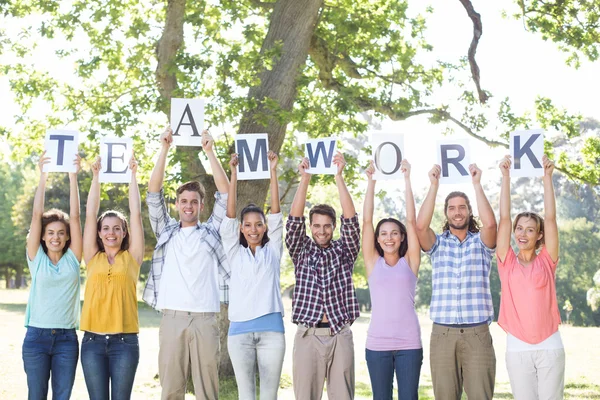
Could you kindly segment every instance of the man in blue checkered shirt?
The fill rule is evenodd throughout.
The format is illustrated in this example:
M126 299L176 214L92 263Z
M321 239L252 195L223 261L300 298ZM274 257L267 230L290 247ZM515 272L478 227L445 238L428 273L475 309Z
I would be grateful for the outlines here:
M494 315L489 279L492 256L496 245L497 226L494 214L481 185L481 170L471 163L469 170L474 188L481 226L475 221L468 197L463 192L452 192L447 196L444 206L446 220L442 234L435 234L430 225L433 215L441 170L440 165L435 165L429 173L431 185L427 196L420 209L417 221L417 229L421 248L431 256L432 270L432 295L430 313L433 324L430 346L430 360L434 393L436 400L460 400L463 387L469 399L492 400L494 389L496 359L489 328Z

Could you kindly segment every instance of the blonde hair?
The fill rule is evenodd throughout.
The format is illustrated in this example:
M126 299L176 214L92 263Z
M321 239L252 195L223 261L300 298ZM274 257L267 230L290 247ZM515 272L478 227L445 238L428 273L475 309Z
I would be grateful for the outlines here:
M542 237L536 242L536 250L540 248L544 243L544 237L545 239L544 230L544 221L542 217L538 214L533 212L522 212L517 215L513 223L513 234L515 231L518 223L521 218L533 219L536 223L536 229L537 233L541 233Z

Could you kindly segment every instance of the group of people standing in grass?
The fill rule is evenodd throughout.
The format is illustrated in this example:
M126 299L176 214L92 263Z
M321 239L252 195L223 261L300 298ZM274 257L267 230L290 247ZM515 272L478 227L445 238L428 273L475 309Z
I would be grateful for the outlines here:
M435 399L460 399L463 391L472 399L493 399L496 361L489 325L494 317L489 277L493 256L496 252L502 288L499 324L507 333L506 362L515 399L562 399L565 357L558 327L560 322L555 289L555 272L558 259L558 235L552 175L554 164L544 156L544 219L534 213L521 213L511 222L509 156L499 163L502 176L499 224L481 186L481 169L469 166L481 225L475 220L469 198L462 192L450 192L444 203L445 225L438 235L430 228L441 171L437 165L429 172L430 188L417 216L410 180L411 165L404 159L401 166L405 179L406 221L386 217L374 226L375 186L373 163L365 170L368 182L362 219L362 249L373 306L365 353L374 399L392 399L395 374L399 399L417 399L423 352L420 328L414 305L422 249L432 258L432 278L430 363ZM216 317L222 302L229 303L228 351L234 368L240 399L255 399L257 371L262 399L276 399L286 347L280 281L284 223L280 207L277 172L278 156L269 151L270 207L268 214L252 203L237 211L237 154L231 155L229 179L216 156L210 134L204 130L202 144L211 166L217 191L211 217L203 224L198 218L205 205L205 190L198 182L187 182L176 190L179 219L170 217L162 186L173 133L169 127L160 137L161 149L149 182L147 198L151 227L157 238L149 275L142 299L163 313L159 333L159 375L163 399L183 399L190 374L198 399L218 399L219 330ZM31 399L45 399L51 382L54 399L69 399L80 352L76 329L84 331L81 347L81 362L90 399L130 399L139 358L136 286L144 252L140 194L136 179L137 163L132 157L129 193L130 221L113 209L100 214L99 158L92 166L93 177L87 203L85 227L81 232L77 173L70 173L70 215L56 209L44 212L45 173L41 171L27 244L27 258L32 277L22 355ZM307 158L300 161L298 186L285 227L285 242L294 265L296 279L291 320L297 325L293 347L293 386L296 399L321 399L325 382L329 399L353 399L355 393L353 323L360 314L351 274L361 247L359 218L343 177L345 159L340 152L332 159L337 168L335 179L342 210L339 239L333 239L337 218L335 208L325 204L314 205L309 211L309 236L304 214L311 177ZM79 266L83 256L88 272L80 323ZM50 159L42 154L39 171ZM510 246L512 231L518 252Z

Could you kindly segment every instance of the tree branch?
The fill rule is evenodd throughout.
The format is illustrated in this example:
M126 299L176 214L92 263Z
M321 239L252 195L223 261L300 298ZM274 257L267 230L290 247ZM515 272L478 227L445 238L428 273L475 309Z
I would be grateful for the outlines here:
M480 14L476 12L470 0L459 0L464 7L473 23L473 37L468 52L468 58L473 79L478 92L480 103L485 104L489 97L481 87L480 84L480 70L476 61L475 56L480 38L482 34L482 23Z

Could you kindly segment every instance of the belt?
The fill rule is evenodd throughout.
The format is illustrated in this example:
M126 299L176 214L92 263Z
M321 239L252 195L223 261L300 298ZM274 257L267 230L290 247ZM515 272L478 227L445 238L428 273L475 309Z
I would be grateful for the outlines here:
M194 317L197 316L214 316L217 314L214 312L194 312L175 310L163 309L162 311L163 315L176 316Z

